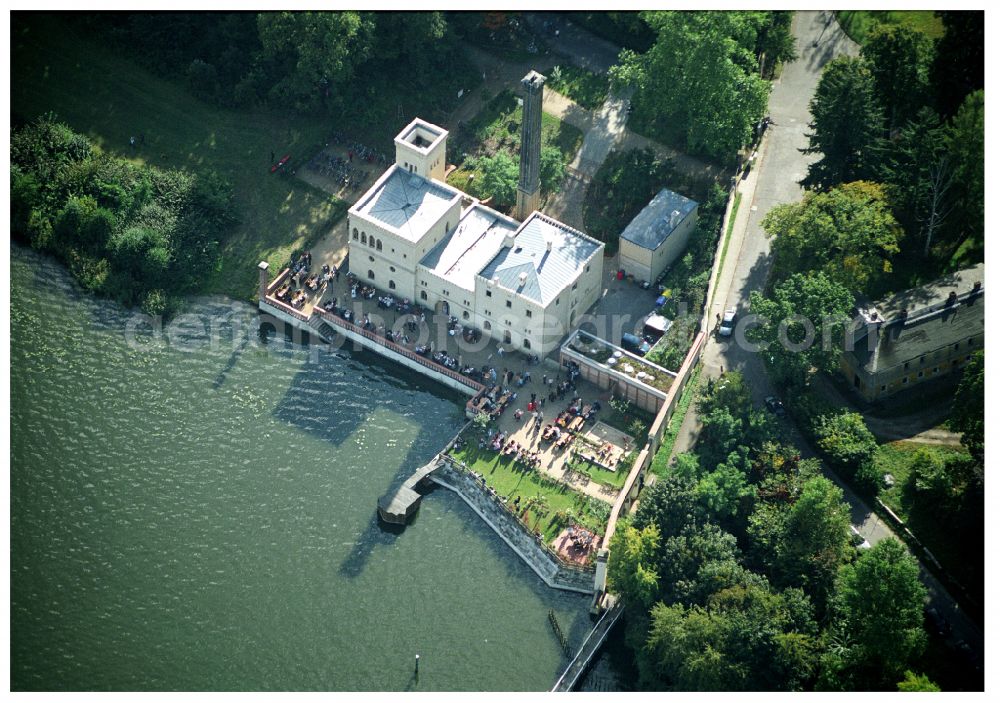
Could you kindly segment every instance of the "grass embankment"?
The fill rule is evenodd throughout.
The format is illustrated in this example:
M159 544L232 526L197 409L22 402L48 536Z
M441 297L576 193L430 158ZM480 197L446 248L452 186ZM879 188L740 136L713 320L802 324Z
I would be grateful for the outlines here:
M270 174L271 151L279 158L289 153L291 167L307 162L333 129L330 119L310 119L272 113L227 110L198 101L179 85L165 81L68 29L53 15L20 15L11 23L12 61L11 110L14 119L26 120L51 111L101 148L138 162L166 168L216 171L232 183L242 222L221 244L220 262L205 269L203 292L226 294L239 299L250 299L255 292L257 261L268 260L274 270L289 259L292 250L309 247L346 214L347 204L287 174ZM145 143L132 150L128 139L143 134Z
M874 459L880 475L890 473L895 478L894 486L880 489L879 497L907 526L941 563L942 567L967 589L971 595L981 603L983 594L983 542L970 541L960 532L942 525L940 519L922 508L917 500L914 478L911 474L914 454L921 449L942 459L955 454L966 454L964 448L958 446L936 445L904 441L899 441L880 445Z
M488 449L479 449L474 438L470 436L464 448L450 452L453 456L471 469L483 475L486 481L499 495L507 497L509 507L517 497L521 498L521 508L527 506L530 499L537 497L542 500L536 507L521 512L520 516L528 527L540 531L548 542L554 539L566 524L560 518L571 513L575 523L587 528L596 534L603 534L610 507L573 490L566 485L544 477L535 470L521 466L512 460Z
M701 367L700 363L691 371L691 376L680 397L666 429L659 449L651 461L650 471L659 478L664 478L668 471L670 457L677 439L681 425L691 403L697 394L701 386Z
M722 251L718 268L720 275L723 268L731 237L740 204L742 197L742 193L738 190L735 194L734 200L727 225ZM719 276L717 276L712 291L710 300L714 297L719 281Z
M930 10L908 11L842 10L835 13L838 22L845 33L856 43L863 44L870 30L879 24L899 24L923 33L934 40L944 35L944 26L940 19L934 16L934 12Z
M556 65L548 74L545 86L569 98L586 109L595 110L601 107L607 98L609 90L609 80L607 75L596 74L569 63Z

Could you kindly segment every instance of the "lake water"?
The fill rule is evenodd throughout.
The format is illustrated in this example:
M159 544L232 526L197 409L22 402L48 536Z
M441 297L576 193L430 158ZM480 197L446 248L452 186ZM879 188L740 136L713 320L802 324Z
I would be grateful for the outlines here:
M27 249L11 246L11 685L13 689L80 690L547 690L565 663L546 614L552 608L575 650L590 625L587 597L550 589L454 494L438 488L425 498L415 521L398 535L382 529L375 519L375 499L433 456L462 425L461 397L366 353L322 354L278 339L264 345L254 334L234 351L233 327L246 329L255 318L254 308L222 299L195 300L187 311L195 316L165 343L140 324L132 344L127 333L134 313L80 292L61 266ZM207 342L209 324L218 328L219 344ZM414 676L414 653L421 654L419 677Z

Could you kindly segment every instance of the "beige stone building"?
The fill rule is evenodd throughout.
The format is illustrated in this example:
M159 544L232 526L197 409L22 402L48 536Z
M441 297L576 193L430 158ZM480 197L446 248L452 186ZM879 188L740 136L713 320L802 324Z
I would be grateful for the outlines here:
M396 138L396 161L349 210L349 259L351 272L377 288L458 318L463 325L477 328L502 343L532 353L545 354L556 348L584 312L599 298L604 244L535 210L521 223L488 207L444 182L447 130L415 118Z
M620 267L639 280L655 282L666 269L684 250L697 221L699 203L667 189L663 189L653 199L630 223L620 236Z

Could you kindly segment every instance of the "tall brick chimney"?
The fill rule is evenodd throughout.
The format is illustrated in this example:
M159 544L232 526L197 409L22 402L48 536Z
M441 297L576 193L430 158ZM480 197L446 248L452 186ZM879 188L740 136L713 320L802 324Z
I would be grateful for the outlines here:
M522 128L520 156L520 175L517 189L516 218L523 221L540 205L540 169L542 105L545 76L532 70L521 81L523 99Z

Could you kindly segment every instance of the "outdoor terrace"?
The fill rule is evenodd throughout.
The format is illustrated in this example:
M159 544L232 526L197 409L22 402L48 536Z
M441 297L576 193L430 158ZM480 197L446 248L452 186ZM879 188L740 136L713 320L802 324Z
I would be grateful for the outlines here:
M601 366L624 376L632 382L643 384L664 394L668 392L673 383L676 374L605 340L582 331L578 331L563 344L564 348L583 356Z

